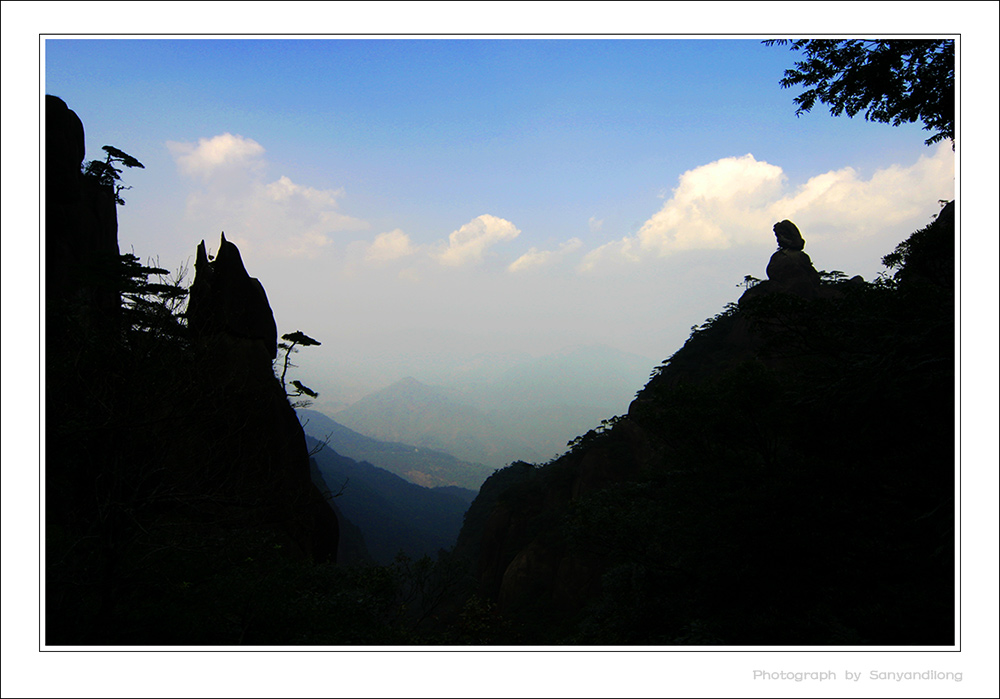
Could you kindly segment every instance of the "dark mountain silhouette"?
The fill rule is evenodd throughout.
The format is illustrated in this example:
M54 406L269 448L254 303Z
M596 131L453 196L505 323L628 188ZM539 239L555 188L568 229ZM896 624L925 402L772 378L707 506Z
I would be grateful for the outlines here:
M436 486L431 490L450 495L465 503L467 508L472 503L478 494L478 490L471 490L457 486Z
M162 278L166 271L141 265L135 255L120 255L117 244L116 179L108 175L113 165L83 167L83 124L61 99L46 97L46 285L45 640L48 645L242 643L256 633L264 589L288 569L332 562L338 546L338 520L311 480L305 436L271 366L275 353L275 323L262 283L249 276L236 246L224 240L213 262L200 247L187 315L181 313L185 289ZM128 167L139 161L114 147L104 147L109 156Z
M331 490L323 476L315 460L310 457L310 479L336 516L339 524L339 533L336 560L339 565L368 565L375 563L370 554L362 530L345 516L337 504L338 493Z
M565 455L547 464L515 463L488 478L470 508L454 554L469 560L478 598L495 606L494 643L805 645L951 645L954 641L954 288L953 284L954 204L948 204L933 223L914 234L883 261L895 273L872 283L816 272L802 248L801 236L774 254L766 280L697 329L685 345L659 367L625 413L580 436Z
M318 411L300 408L297 412L306 434L325 443L337 453L357 461L365 461L391 472L413 483L430 488L455 485L459 490L471 489L474 494L493 469L485 466L462 461L447 453L429 448L376 440L358 433L342 425Z
M321 443L311 437L306 437L311 449L319 449L313 456L313 460L329 491L341 494L334 499L335 506L363 535L366 547L375 561L384 565L390 565L400 551L412 559L427 555L433 557L442 549L450 549L454 544L463 521L464 514L476 492L452 487L426 488L409 482L386 470L342 456L329 446L320 448Z

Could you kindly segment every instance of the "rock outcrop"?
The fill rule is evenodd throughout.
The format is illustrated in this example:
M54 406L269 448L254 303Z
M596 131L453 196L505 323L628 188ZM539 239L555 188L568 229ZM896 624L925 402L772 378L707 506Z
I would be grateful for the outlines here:
M48 97L46 125L46 321L46 639L48 644L191 644L243 642L255 623L257 611L275 609L280 601L261 593L281 577L289 567L336 560L339 527L336 516L312 481L304 432L271 365L276 353L276 326L262 284L247 274L237 247L224 239L214 263L200 245L189 330L149 293L148 305L122 309L122 286L131 272L118 252L114 187L81 173L84 126L61 99ZM161 333L142 323L124 321L140 313L171 316L175 333Z
M193 342L192 349L206 386L212 386L211 395L238 408L227 410L220 405L208 418L223 454L254 454L264 463L259 476L270 491L268 498L298 549L320 560L337 560L338 520L312 481L304 431L273 372L271 361L277 357L277 326L262 283L247 272L238 247L221 235L218 253L210 260L204 241L199 242L187 313L188 325Z
M817 298L820 294L821 279L810 258L804 251L805 242L795 224L787 219L774 224L773 228L778 244L778 249L771 257L766 268L767 280L747 290L740 300L741 304L746 299L755 298L766 293L786 293L809 299Z
M210 260L203 240L197 247L195 267L196 275L191 288L187 315L190 330L196 338L224 333L236 338L259 342L272 361L277 355L277 327L263 286L260 281L247 273L238 247L226 239L223 232L218 252L214 260Z
M112 276L119 257L117 234L117 210L113 191L82 175L81 167L85 156L84 127L79 117L58 97L47 95L45 106L46 153L45 158L46 198L45 202L46 302L54 312L46 316L51 339L60 342L73 340L65 335L79 330L69 330L66 323L70 318L89 327L102 324L108 332L119 314L120 297Z

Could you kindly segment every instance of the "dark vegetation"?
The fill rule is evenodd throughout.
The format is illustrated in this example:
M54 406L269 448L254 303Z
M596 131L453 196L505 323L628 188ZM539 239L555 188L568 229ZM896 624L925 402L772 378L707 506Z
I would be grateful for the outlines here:
M793 51L801 51L805 58L786 71L780 85L785 89L799 84L808 88L795 98L797 115L810 111L817 101L829 105L833 117L845 113L850 117L863 112L867 120L896 126L919 121L933 134L924 142L929 145L946 138L954 142L954 76L955 62L954 39L870 40L803 39L799 40L766 40L767 45L789 45Z
M278 343L278 350L284 354L280 362L281 369L279 377L282 386L289 398L296 398L303 395L313 398L318 397L318 393L303 384L298 380L291 380L290 383L294 391L290 393L286 380L288 369L298 367L291 362L291 355L297 352L299 347L320 346L320 342L300 331L282 335L282 342ZM311 402L306 399L301 399L293 403L293 407L307 407Z

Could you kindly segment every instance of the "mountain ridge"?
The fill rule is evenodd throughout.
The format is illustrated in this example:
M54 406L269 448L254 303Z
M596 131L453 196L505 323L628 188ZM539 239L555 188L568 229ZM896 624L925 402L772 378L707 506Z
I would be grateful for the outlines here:
M297 413L306 433L322 442L328 443L337 453L357 461L366 461L419 485L430 488L436 487L453 486L476 491L493 470L483 465L463 461L447 452L369 437L343 425L321 412L306 408L298 408Z
M312 460L329 491L334 494L335 509L362 533L365 551L380 565L390 565L399 552L414 559L427 555L433 557L441 550L450 549L456 540L473 492L452 487L428 488L412 483L389 471L365 462L359 462L343 456L307 434L306 441L312 453Z
M540 458L542 454L520 439L510 437L499 431L490 415L473 405L453 398L446 389L428 386L411 377L407 377L381 390L369 395L337 414L338 421L346 427L381 441L401 443L452 453L461 460L498 467L518 458L518 454L530 454L532 458Z

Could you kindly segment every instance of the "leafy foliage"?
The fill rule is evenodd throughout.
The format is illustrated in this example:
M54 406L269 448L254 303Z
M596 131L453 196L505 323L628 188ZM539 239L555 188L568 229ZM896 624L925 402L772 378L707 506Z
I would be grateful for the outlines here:
M123 254L120 259L122 309L128 334L135 338L137 333L145 334L153 341L182 339L186 327L184 315L189 290L185 283L188 270L183 265L171 276L168 271L157 266L142 265L135 254ZM155 277L157 281L150 281L150 277Z
M763 280L755 277L751 275L745 275L743 281L735 286L743 288L744 290L748 290L752 288L763 281Z
M104 161L94 160L87 162L84 168L84 175L97 180L99 184L113 190L115 200L117 204L124 206L125 202L120 195L121 191L131 189L131 186L124 186L121 182L121 176L122 170L115 167L115 164L120 164L125 167L144 169L144 165L134 157L112 146L104 145L103 149L107 155Z
M921 282L939 286L953 286L955 276L953 252L954 238L940 235L938 220L914 233L898 245L893 252L883 257L882 262L887 268L893 271L893 282L912 287L912 282ZM937 219L954 219L954 202L942 202L943 207Z
M805 59L796 63L795 68L786 70L780 85L785 88L801 85L808 88L795 99L797 115L810 111L817 101L829 105L833 117L845 113L850 117L863 112L867 121L898 125L920 121L932 135L924 142L929 145L946 138L955 141L954 121L955 105L954 74L955 61L953 40L841 40L791 40L790 49L803 52ZM785 45L789 40L766 40L765 45Z
M318 397L318 393L296 379L290 383L295 388L295 392L289 392L286 383L286 375L289 368L297 367L290 362L290 355L298 351L298 347L319 346L320 342L297 330L283 335L278 347L284 354L282 361L282 370L279 377L282 386L289 398L307 394L311 399ZM312 402L305 400L294 402L294 407L308 407Z
M595 443L603 435L609 433L615 425L622 420L625 416L622 415L602 420L597 428L590 430L586 433L575 438L566 443L571 452L581 450Z

